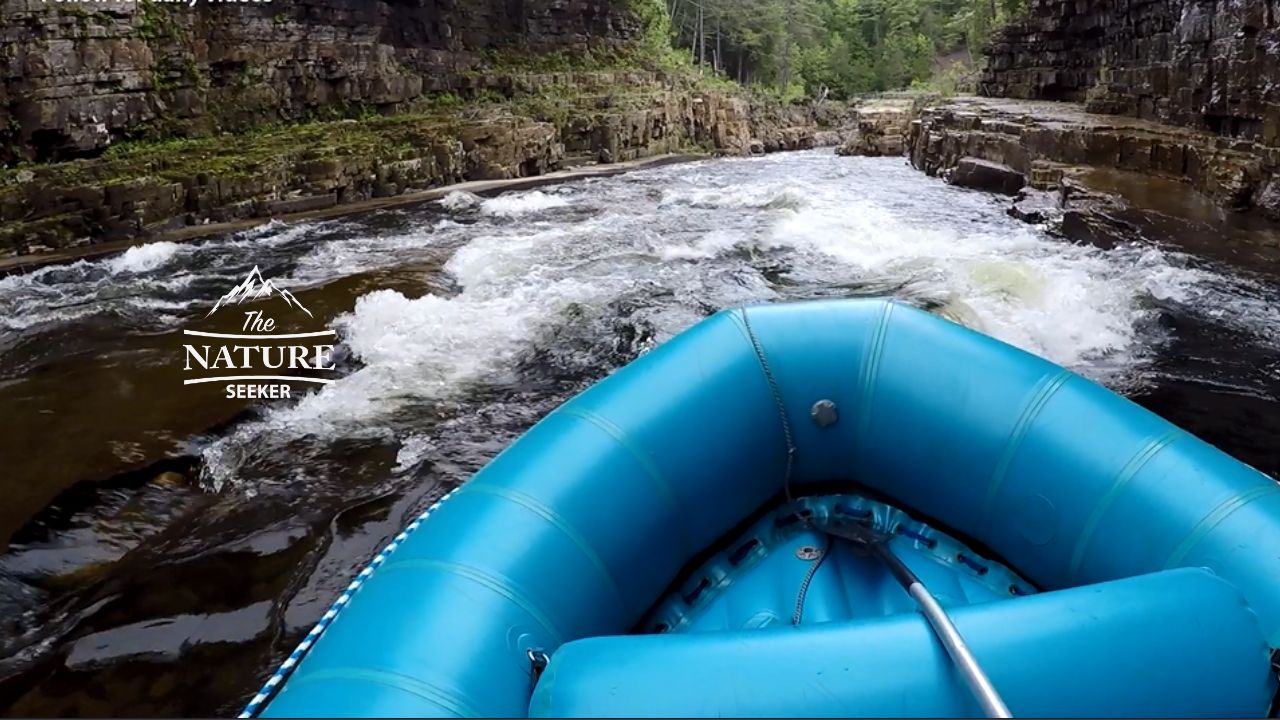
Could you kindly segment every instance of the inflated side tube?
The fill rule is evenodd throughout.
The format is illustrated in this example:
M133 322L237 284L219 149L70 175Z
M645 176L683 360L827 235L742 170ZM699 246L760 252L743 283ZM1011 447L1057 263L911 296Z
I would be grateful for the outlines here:
M263 714L269 717L336 717L525 716L533 684L529 650L552 651L575 638L626 633L666 589L685 563L780 492L787 454L779 427L779 412L756 357L733 314L724 312L696 326L553 412L450 497L382 563L308 653Z
M1019 599L953 608L954 621L1016 717L1258 717L1265 714L1275 689L1268 651L1255 617L1235 588L1204 570L1183 569ZM532 717L981 717L981 710L922 617L916 613L856 622L734 632L674 634L586 639L563 646L553 657L534 694L530 709Z
M553 652L567 641L628 632L689 561L781 491L789 456L782 417L794 432L795 482L855 478L925 517L982 541L1028 578L1049 590L1187 565L1207 566L1240 588L1255 608L1274 646L1280 640L1280 493L1276 483L1128 401L1043 360L919 310L886 301L830 301L720 312L628 366L553 412L466 484L396 547L373 574L362 574L326 631L308 640L264 690L268 716L522 716L533 686L529 650ZM820 399L833 402L839 420L821 426L808 419ZM778 406L765 369L775 376L785 413Z
M983 543L1029 579L1046 589L1059 589L1180 567L1207 567L1240 588L1259 615L1271 646L1280 645L1280 484L1123 397L1043 359L910 306L890 301L832 301L748 309L749 325L775 375L795 431L797 481L852 478L888 496L920 518L928 518ZM808 420L815 401L831 400L839 410L839 421L824 428ZM741 310L732 316L748 331Z

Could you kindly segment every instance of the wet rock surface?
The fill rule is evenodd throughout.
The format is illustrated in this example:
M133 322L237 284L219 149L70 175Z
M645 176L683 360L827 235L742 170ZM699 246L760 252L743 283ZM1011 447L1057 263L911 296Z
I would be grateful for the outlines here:
M1081 168L1116 170L1184 183L1225 210L1253 210L1269 220L1280 220L1280 3L1273 0L1163 0L1080 2L1073 0L1031 0L1026 16L998 32L986 51L988 59L977 90L988 99L960 99L928 109L913 126L908 142L913 163L929 174L948 173L966 155L1000 163L1026 174L1032 187L1051 190Z
M1124 170L1183 181L1227 210L1247 210L1257 206L1280 162L1280 149L1194 130L1129 118L1088 113L1081 104L986 98L959 98L925 109L913 124L907 141L913 165L933 176L955 168L963 158L974 157L1002 164L1029 177L1031 186L1046 190L1055 187L1065 168L1081 166Z
M948 180L952 185L1007 195L1016 195L1026 184L1026 176L1006 165L971 157L966 157L960 159L949 175Z
M1044 224L1053 222L1060 219L1062 214L1059 194L1031 189L1024 189L1018 193L1008 211L1010 216L1031 224Z
M1085 177L1087 173L1076 170L1063 175L1051 191L1023 188L1010 195L1014 196L1007 212L1009 216L1030 224L1043 226L1052 233L1062 238L1108 250L1139 237L1148 237L1143 231L1150 230L1132 218L1125 219L1125 215L1140 216L1147 211L1133 208L1117 193L1100 190L1091 186ZM987 188L975 188L996 192ZM962 160L961 168L967 164Z

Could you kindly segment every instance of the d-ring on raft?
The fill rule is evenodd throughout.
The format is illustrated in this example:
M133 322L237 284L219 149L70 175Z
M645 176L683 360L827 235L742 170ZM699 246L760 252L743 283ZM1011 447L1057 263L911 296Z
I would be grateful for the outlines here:
M1271 660L1280 642L1280 485L1125 399L1060 367L928 313L895 302L859 300L777 305L721 312L624 368L549 415L428 515L415 521L355 581L245 711L271 717L888 716L976 716L983 710L914 602L880 561L826 531L852 521L886 535L887 547L931 590L1014 716L1258 716L1272 712L1277 683Z

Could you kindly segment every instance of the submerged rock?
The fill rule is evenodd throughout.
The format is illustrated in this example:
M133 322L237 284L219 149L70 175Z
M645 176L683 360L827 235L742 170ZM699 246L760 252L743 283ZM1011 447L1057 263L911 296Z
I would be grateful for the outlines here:
M179 473L171 471L167 471L160 474L152 480L152 484L162 487L174 488L187 486L188 482L185 476Z
M1276 221L1280 221L1280 177L1273 177L1264 187L1260 192L1257 199L1257 203L1258 209L1264 213L1269 219Z
M1031 224L1043 224L1059 220L1062 214L1059 194L1031 189L1023 189L1017 195L1008 212L1010 216Z

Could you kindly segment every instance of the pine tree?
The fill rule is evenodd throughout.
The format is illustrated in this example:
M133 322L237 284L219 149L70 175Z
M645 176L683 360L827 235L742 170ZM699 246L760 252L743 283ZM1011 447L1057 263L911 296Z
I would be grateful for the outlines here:
M674 44L688 49L705 72L720 72L741 82L759 84L785 95L800 87L809 96L845 97L870 91L898 89L930 78L937 56L968 48L975 57L988 41L995 28L1025 11L1027 0L661 0L666 3Z

